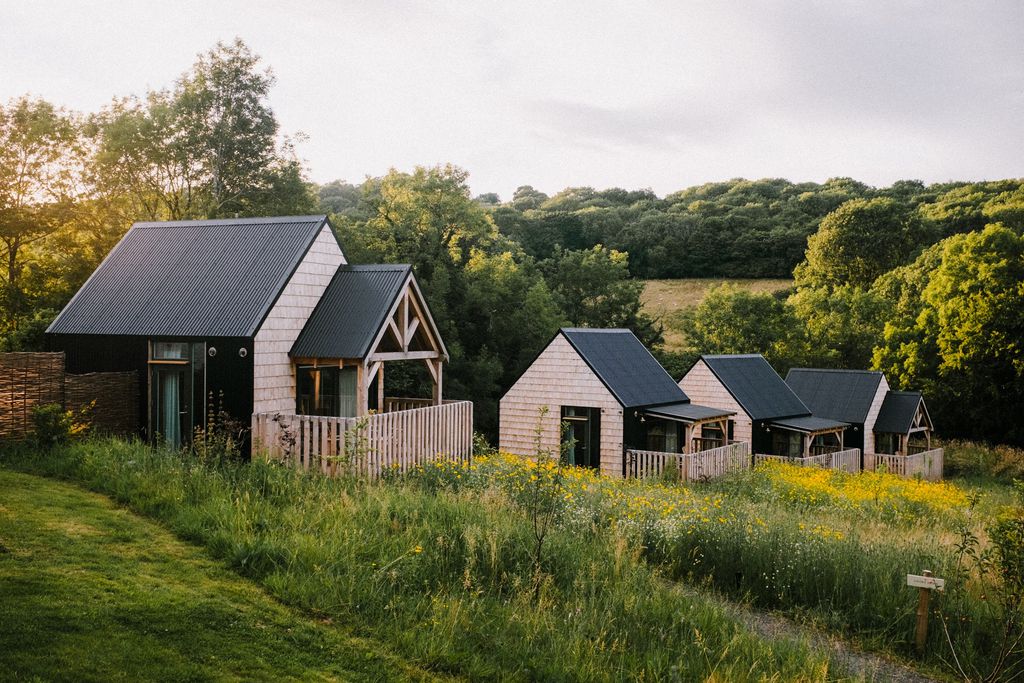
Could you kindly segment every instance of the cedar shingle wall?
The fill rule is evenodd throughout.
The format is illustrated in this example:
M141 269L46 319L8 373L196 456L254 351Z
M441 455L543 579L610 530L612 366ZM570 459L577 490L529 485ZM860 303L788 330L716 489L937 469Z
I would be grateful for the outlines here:
M0 353L0 439L22 439L32 431L32 411L35 406L53 403L64 404L64 353Z
M96 402L85 416L92 425L92 431L105 434L128 435L136 433L138 429L139 409L138 393L139 389L137 372L123 372L91 373L78 375L68 374L65 379L65 408L77 413L94 401Z
M874 426L880 411L880 409L885 397L889 390L889 386L884 375L880 380L877 390L865 419L864 428L864 444L863 453L875 453L875 447Z
M329 227L324 227L280 295L254 339L254 412L293 412L295 408L295 379L288 353L337 269L345 260L340 248Z
M752 422L749 416L718 379L703 360L699 360L684 377L680 380L679 385L690 400L692 404L708 406L725 410L735 411L736 415L732 418L734 422L733 440L751 443L752 435Z
M500 401L499 448L505 452L532 457L535 453L535 431L541 406L550 406L542 425L541 446L557 454L559 448L561 406L572 406L601 408L600 456L602 473L614 476L622 476L623 415L621 406L562 335L558 335Z

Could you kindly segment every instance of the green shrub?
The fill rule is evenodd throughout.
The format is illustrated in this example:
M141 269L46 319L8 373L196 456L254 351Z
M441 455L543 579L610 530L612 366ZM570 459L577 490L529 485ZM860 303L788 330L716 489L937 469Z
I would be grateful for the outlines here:
M84 437L88 432L90 425L87 419L87 413L93 408L91 404L78 413L64 409L60 404L52 403L34 406L32 410L32 421L33 425L32 440L35 445L44 450L49 451L55 447L69 443L72 439Z

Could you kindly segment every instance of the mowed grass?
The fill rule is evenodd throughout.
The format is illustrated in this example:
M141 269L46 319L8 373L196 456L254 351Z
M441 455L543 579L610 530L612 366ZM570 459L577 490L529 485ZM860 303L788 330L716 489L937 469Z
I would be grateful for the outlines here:
M109 499L60 482L0 469L0 680L97 680L422 680L424 676L367 641L357 639L338 628L307 617L278 603L252 584L152 522L113 506Z
M730 284L755 293L769 293L793 287L793 279L752 279L690 278L681 279L647 280L641 299L645 312L661 319L665 325L665 347L670 350L679 350L685 347L685 333L680 322L680 313L693 308L700 304L711 289L722 284Z

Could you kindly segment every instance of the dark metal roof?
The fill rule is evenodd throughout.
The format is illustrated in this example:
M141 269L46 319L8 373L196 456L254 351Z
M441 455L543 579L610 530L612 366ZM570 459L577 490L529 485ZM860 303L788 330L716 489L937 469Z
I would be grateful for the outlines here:
M324 215L313 216L135 223L49 327L49 334L168 336L213 336L252 337L327 220Z
M795 417L778 419L771 421L771 426L780 427L791 430L809 433L813 433L838 429L848 427L850 423L812 416L799 416Z
M692 404L686 402L664 405L645 409L644 412L648 415L687 422L693 422L705 419L735 415L735 412L704 406Z
M623 407L627 408L688 401L687 397L658 362L629 329L562 328L560 331Z
M906 391L889 391L886 395L873 428L875 433L894 433L905 434L909 432L912 426L919 406L922 402L923 398L920 392Z
M829 369L794 368L790 370L786 377L786 383L811 411L814 415L855 424L864 424L883 375L880 371Z
M364 358L369 353L371 345L386 322L387 314L402 291L411 273L411 265L346 265L339 268L295 342L290 352L291 357L310 358Z
M737 354L735 355L705 355L701 357L715 375L754 421L804 415L812 413L760 354Z

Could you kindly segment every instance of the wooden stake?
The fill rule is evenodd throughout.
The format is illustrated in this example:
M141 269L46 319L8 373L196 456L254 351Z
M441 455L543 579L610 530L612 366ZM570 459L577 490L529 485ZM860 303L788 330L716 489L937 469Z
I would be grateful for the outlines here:
M917 617L916 624L915 643L918 654L923 656L926 642L928 625L929 608L931 589L923 587L919 589L919 601L916 615ZM924 570L923 576L928 577L932 577L932 572L928 570Z

